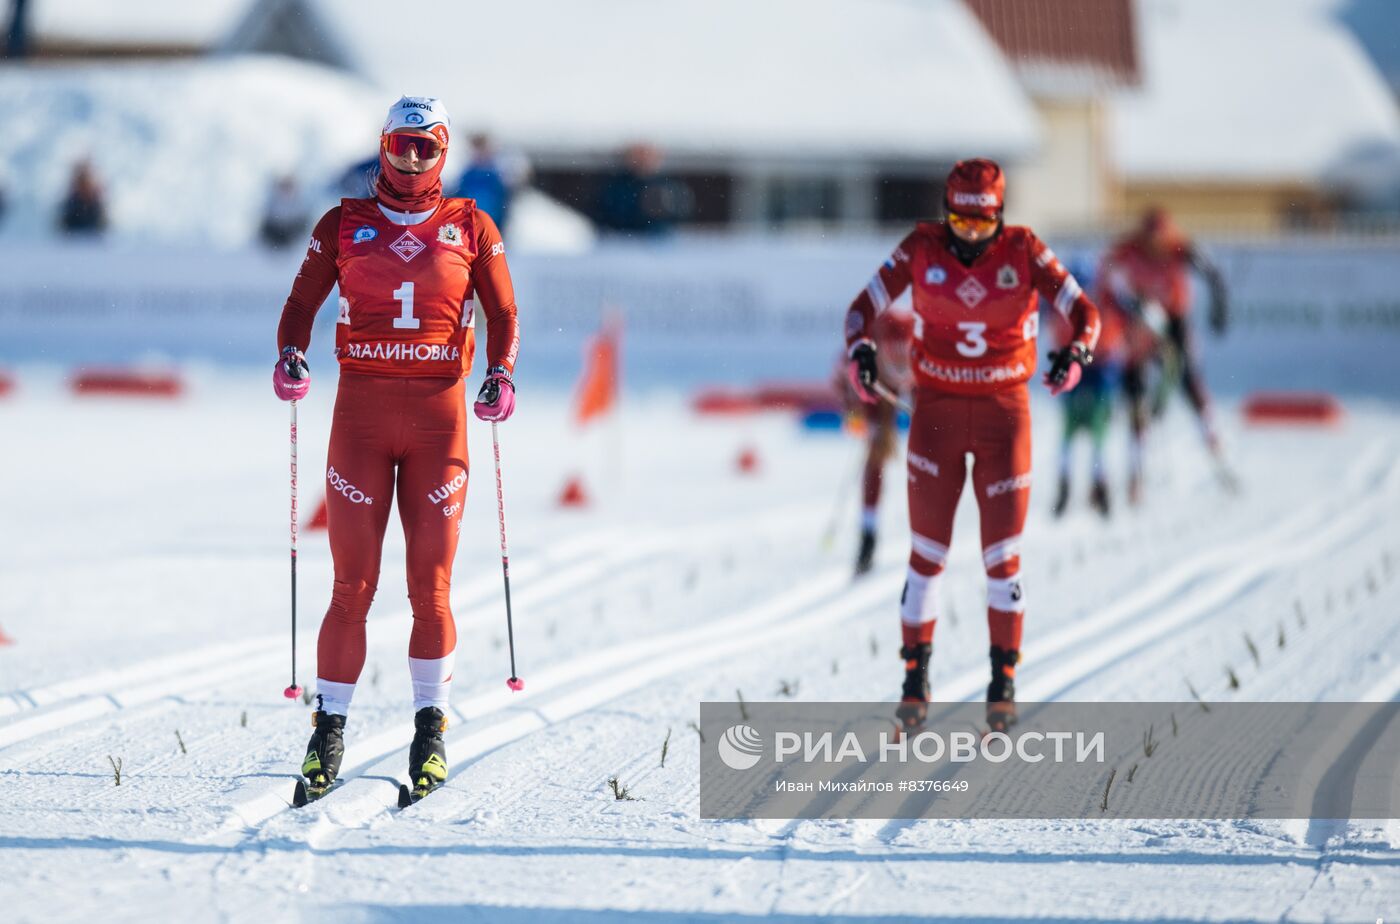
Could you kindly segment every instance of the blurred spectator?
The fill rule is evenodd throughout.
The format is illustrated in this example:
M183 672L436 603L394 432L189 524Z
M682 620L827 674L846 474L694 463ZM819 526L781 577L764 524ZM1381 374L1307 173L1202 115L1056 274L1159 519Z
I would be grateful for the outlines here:
M379 162L377 152L374 156L354 164L347 168L336 182L335 187L341 196L348 198L360 198L373 197L375 180L377 175Z
M500 228L505 229L510 201L513 191L507 177L507 172L500 162L488 136L483 134L477 134L470 137L470 160L458 183L454 196L474 199L478 208L489 214Z
M11 13L7 33L5 52L5 56L12 59L25 57L29 54L30 46L30 34L29 23L30 3L26 0L12 0L10 5Z
M59 217L59 227L65 234L82 235L99 235L107 228L107 217L104 194L90 162L85 160L75 164L68 193L61 206Z
M688 217L693 208L693 195L684 184L661 173L662 158L659 149L651 145L637 144L625 149L620 170L605 181L596 210L596 219L603 229L627 233L655 236L666 234L679 222Z
M260 231L260 237L264 244L275 249L283 248L300 239L310 222L307 207L294 178L288 175L276 180L269 190Z

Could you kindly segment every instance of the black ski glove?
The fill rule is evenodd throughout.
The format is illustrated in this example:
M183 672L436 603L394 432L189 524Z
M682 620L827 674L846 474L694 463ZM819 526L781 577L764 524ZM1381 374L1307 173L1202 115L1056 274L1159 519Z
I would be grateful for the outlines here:
M1045 383L1053 387L1064 384L1069 376L1071 364L1077 364L1082 367L1092 364L1092 355L1081 343L1074 342L1064 348L1050 352L1047 357L1053 362L1045 376Z
M861 339L850 348L849 376L853 385L860 391L872 393L878 377L878 370L875 345L870 341Z

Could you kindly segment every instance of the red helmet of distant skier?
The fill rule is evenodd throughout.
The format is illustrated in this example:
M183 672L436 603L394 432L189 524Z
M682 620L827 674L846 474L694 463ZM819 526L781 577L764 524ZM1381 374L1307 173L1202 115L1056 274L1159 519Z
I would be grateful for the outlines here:
M952 169L947 180L945 194L945 204L948 212L991 219L999 218L1004 207L1005 193L1005 177L1000 167L993 161L981 158L958 161Z
M1152 206L1144 214L1137 231L1137 238L1142 247L1149 253L1164 255L1184 250L1187 245L1187 239L1175 222L1169 212L1162 206Z

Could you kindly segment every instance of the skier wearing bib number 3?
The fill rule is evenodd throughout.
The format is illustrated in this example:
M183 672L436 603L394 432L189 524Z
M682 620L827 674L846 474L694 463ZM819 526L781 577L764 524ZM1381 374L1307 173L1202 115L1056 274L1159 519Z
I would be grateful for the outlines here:
M1036 368L1038 296L1044 296L1074 331L1069 345L1053 354L1044 381L1054 395L1073 389L1090 359L1099 334L1098 311L1053 253L1027 228L1002 224L1005 180L999 167L987 159L958 162L949 176L945 195L946 221L921 222L906 236L851 306L847 316L848 377L864 401L876 402L877 352L870 335L877 317L907 288L912 288L914 321L911 357L915 384L907 463L912 549L901 605L902 649L906 672L898 718L911 729L924 722L930 692L927 673L939 603L939 584L946 565L955 511L967 476L969 453L980 518L983 559L987 576L992 680L987 691L987 719L991 730L1003 730L1015 721L1014 681L1026 602L1020 579L1020 547L1031 482L1031 438L1028 383Z
M344 199L317 223L280 321L274 387L283 401L304 397L311 381L304 356L315 315L333 286L340 286L335 350L341 368L327 460L327 513L334 572L331 600L318 637L315 728L301 768L311 799L325 793L339 773L347 711L366 656L366 620L379 576L382 545L392 500L396 495L406 542L408 595L414 619L408 649L416 716L409 771L416 792L425 794L446 780L447 768L443 736L457 634L448 596L469 471L463 378L470 373L475 344L472 300L475 295L487 320L488 370L473 410L482 420L505 421L514 410L513 370L518 347L516 308L502 241L494 222L469 199L443 198L440 179L449 141L449 116L437 98L403 97L391 107L380 137L379 167L372 198Z

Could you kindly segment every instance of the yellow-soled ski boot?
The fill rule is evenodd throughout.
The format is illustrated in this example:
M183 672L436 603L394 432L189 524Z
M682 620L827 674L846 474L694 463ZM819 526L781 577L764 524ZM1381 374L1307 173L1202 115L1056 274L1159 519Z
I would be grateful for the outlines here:
M300 806L325 794L333 785L339 773L344 753L343 735L346 716L316 711L312 717L314 731L308 744L301 770L304 781L299 781L293 803Z
M442 710L435 707L426 707L415 713L415 735L410 748L409 761L409 775L413 787L401 786L400 805L404 807L420 800L445 782L448 772L443 734L448 726L448 721Z

